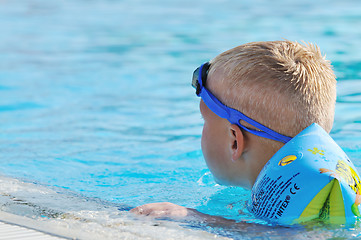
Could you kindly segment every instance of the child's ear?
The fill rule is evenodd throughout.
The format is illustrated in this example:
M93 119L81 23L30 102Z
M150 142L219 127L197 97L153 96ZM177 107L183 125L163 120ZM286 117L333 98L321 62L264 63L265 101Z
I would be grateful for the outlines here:
M237 161L242 155L244 151L244 145L245 147L244 140L245 142L245 137L239 126L235 124L231 124L230 129L231 133L231 146L230 146L232 153L232 159L233 161Z

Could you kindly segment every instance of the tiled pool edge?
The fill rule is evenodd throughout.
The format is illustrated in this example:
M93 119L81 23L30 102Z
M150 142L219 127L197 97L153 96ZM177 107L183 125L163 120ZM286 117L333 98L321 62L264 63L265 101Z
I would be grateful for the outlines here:
M16 239L29 240L33 239L42 240L57 240L66 239L66 238L47 233L33 229L1 221L0 222L0 239Z
M7 233L13 232L14 235L10 236L13 238L17 236L16 233L20 237L21 233L21 239L40 239L38 240L47 239L85 239L86 236L82 236L82 233L71 232L64 226L56 226L50 222L42 221L37 221L33 219L27 217L15 215L7 212L0 211L0 239L8 239L3 237L7 236L2 234L1 229L5 232L3 233L9 232Z

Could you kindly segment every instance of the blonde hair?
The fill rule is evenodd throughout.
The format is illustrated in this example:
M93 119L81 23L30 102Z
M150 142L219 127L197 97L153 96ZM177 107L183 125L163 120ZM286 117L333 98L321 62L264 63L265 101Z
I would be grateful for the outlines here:
M294 136L313 123L317 123L329 132L333 124L336 95L336 80L330 62L323 57L318 47L312 44L304 44L288 41L272 41L268 42L254 42L245 44L229 50L219 55L212 60L209 75L211 75L216 71L221 71L223 78L219 80L226 86L221 98L223 103L244 113L249 117L282 134L290 136Z

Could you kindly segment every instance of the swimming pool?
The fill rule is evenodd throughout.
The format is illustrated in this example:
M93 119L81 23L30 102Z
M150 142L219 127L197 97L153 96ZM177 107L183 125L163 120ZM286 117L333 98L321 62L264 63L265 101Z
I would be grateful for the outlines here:
M0 1L0 172L4 177L2 181L2 210L54 221L67 210L99 223L99 230L113 220L115 225L126 222L122 231L134 232L143 220L133 219L124 211L130 207L152 202L168 201L215 215L258 222L242 208L249 191L216 185L205 165L200 148L202 121L198 108L198 101L190 84L191 73L198 65L225 50L249 41L289 39L316 42L333 63L338 80L338 98L334 128L331 134L361 170L361 124L361 92L361 54L358 50L361 37L361 3L355 0L338 2L329 0L293 2L287 0L271 2L265 0L249 1L222 0L208 1L125 0L59 1L30 0L26 1ZM166 227L164 238L181 238L193 236L188 230L201 229L216 235L235 238L259 236L251 229L246 230L192 226L184 229L172 223L163 223ZM309 230L294 229L292 234L343 237L351 237L359 235L358 229L337 229L313 228ZM271 230L261 236L281 236L291 233L284 230ZM150 222L142 236L153 236L153 226ZM119 234L115 228L102 230L114 235ZM73 217L70 224L78 226L82 224ZM24 205L17 204L6 194L12 196ZM208 239L209 235L199 234L199 238Z

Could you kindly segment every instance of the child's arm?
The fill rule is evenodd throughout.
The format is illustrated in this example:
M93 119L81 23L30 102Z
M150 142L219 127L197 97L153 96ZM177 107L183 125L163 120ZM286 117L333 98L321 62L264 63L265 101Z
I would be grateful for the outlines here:
M237 222L233 220L227 219L221 217L204 214L194 209L191 209L167 202L163 202L161 203L154 203L142 205L130 210L130 212L140 215L149 216L157 218L170 218L176 220L180 220L188 222L193 222L204 223L208 225L224 226L225 227L233 226L244 227L242 228L249 227L255 227L255 224L251 224L246 222Z

